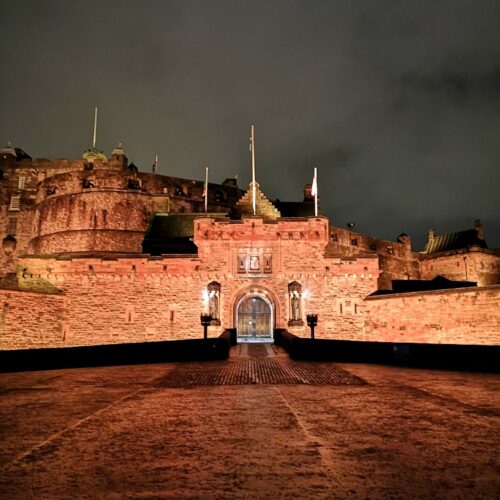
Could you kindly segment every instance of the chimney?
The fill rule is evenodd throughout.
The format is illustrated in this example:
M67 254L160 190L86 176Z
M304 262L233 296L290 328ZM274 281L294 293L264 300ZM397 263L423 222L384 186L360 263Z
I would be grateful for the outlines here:
M483 240L484 240L484 235L483 228L482 224L480 220L476 220L475 223L475 231L476 229L478 239Z
M397 242L402 244L405 246L406 250L411 251L411 238L407 234L403 233L397 237Z
M314 197L311 192L312 190L312 185L310 184L306 184L306 185L304 188L304 202L309 201L314 201Z

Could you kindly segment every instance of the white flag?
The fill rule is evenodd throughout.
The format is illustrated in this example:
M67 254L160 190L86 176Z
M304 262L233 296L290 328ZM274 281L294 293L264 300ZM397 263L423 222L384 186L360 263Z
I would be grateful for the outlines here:
M314 172L314 174L313 179L311 193L312 196L316 196L318 191L317 182L317 170L315 167Z

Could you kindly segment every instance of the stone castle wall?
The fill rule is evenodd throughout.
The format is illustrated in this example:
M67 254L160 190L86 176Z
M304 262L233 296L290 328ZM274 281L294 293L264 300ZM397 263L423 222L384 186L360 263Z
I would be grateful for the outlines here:
M0 237L2 245L0 274L17 271L18 289L0 289L0 349L86 345L194 338L201 338L200 312L210 312L207 293L210 283L219 286L220 324L209 327L210 335L219 335L223 329L237 326L236 306L242 298L256 294L267 298L273 305L273 326L307 337L306 313L318 314L317 338L329 339L500 345L498 309L499 287L485 286L499 284L500 258L497 252L480 249L436 255L423 255L412 252L410 239L403 234L394 242L376 239L353 231L329 226L327 217L285 218L269 221L251 215L240 220L212 219L201 215L194 222L194 240L199 255L179 257L141 255L143 238L151 215L156 212L189 213L203 211L202 182L129 171L124 157L90 165L84 161L50 160L2 162L0 186ZM391 279L432 279L439 274L453 280L477 281L481 288L367 297L375 290L391 288ZM234 205L242 193L234 184L209 186L209 212L222 212ZM301 321L291 321L290 288L299 285ZM19 196L19 206L12 208L12 196Z
M288 284L297 280L303 287L302 317L309 313L319 314L316 338L349 340L500 345L500 315L497 307L500 296L500 286L367 297L376 287L377 268L375 259L328 259L329 270L282 271L272 276L255 279L214 270L203 270L199 258L155 258L131 257L110 260L83 258L72 259L26 258L22 263L28 271L21 280L24 287L30 287L30 279L50 282L63 292L56 294L0 290L0 305L4 309L0 321L0 349L87 345L195 338L201 338L200 313L208 312L207 285L216 280L220 286L220 326L209 327L209 335L216 336L225 328L236 326L236 303L249 292L268 296L275 308L274 327L285 328L300 336L309 337L308 326L288 326L291 315L288 298Z
M481 288L468 288L410 293L371 297L366 300L366 314L365 327L362 334L363 340L397 342L493 345L500 345L500 285Z
M451 280L476 282L480 286L484 286L500 284L500 253L490 250L478 249L476 250L464 251L457 253L431 255L423 257L421 264L423 279L432 279L439 275L441 275Z
M0 241L4 244L0 254L0 276L7 272L15 272L17 258L25 253L40 254L59 254L79 252L92 252L139 253L150 216L155 212L188 213L203 211L203 183L174 177L129 171L125 156L118 156L106 162L97 161L91 165L83 160L16 160L9 157L0 159ZM208 205L211 212L224 212L241 196L241 190L233 183L229 182L224 185L210 184ZM13 209L11 202L13 198L18 198L18 204Z
M37 293L26 291L0 291L1 319L1 349L67 346L198 338L203 334L198 318L201 312L208 312L206 293L207 285L217 279L221 287L221 325L209 327L209 335L216 336L225 328L236 326L235 304L248 292L264 294L274 303L276 314L274 327L286 328L300 336L309 337L307 326L289 327L290 312L288 302L287 287L291 280L300 280L304 290L303 314L314 313L319 315L316 338L370 341L500 345L500 313L497 306L500 296L500 286L366 297L373 289L376 275L369 276L373 260L354 259L332 262L335 271L319 275L315 272L293 273L280 273L276 276L257 280L200 271L200 261L196 258L147 258L135 257L112 260L82 258L69 260L55 259L26 259L24 263L37 279L49 280L61 290L62 294ZM24 286L29 286L29 273L24 281Z
M63 326L65 316L68 311L65 306L65 297L61 294L54 294L26 291L0 290L0 349L25 349L47 347L56 347L68 345Z
M141 245L149 220L154 208L153 198L150 194L133 191L112 191L91 190L78 193L49 197L37 205L34 220L37 236L31 240L30 253L38 254L67 253L83 251L141 253Z
M363 298L377 288L378 264L376 257L347 258L323 257L328 234L326 218L266 224L260 219L247 219L239 223L217 222L211 219L200 218L196 222L195 240L199 246L199 257L164 257L84 258L26 257L21 260L19 280L24 288L48 282L61 291L65 303L64 319L59 321L60 336L54 340L46 337L47 345L80 345L194 338L201 337L200 314L208 311L207 287L215 281L220 285L220 325L210 327L210 334L218 335L223 329L236 326L236 305L243 296L256 293L267 296L274 306L274 328L288 328L291 317L288 286L293 282L299 282L302 288L301 318L305 320L306 313L318 313L322 320L317 334L326 338L355 338L363 323ZM258 255L262 264L270 257L270 268L254 273L247 267L240 270L241 259ZM304 321L301 325L294 325L289 328L297 334L308 334ZM11 348L8 337L0 347L6 349ZM20 337L29 339L32 333L27 329ZM40 293L37 302L44 302L46 296ZM248 240L249 231L255 237Z
M354 231L336 227L330 227L329 232L330 237L327 249L327 254L340 256L356 256L362 254L377 254L380 264L379 289L392 289L391 279L420 279L421 277L419 254L412 252L410 238L405 235L401 235L397 241L391 241L383 240L368 236Z

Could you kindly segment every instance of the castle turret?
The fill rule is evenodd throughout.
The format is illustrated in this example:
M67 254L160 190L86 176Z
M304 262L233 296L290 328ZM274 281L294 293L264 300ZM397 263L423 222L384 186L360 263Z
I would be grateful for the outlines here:
M121 164L123 169L126 169L127 167L128 162L128 158L126 157L123 149L122 142L118 142L117 146L113 149L112 154L112 160Z

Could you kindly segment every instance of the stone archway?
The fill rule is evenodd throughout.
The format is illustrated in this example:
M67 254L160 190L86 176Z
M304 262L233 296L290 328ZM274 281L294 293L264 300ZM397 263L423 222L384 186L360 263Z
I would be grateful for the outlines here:
M274 313L274 308L272 303L266 295L256 292L249 292L240 298L235 307L235 314L237 334L237 342L273 342Z

